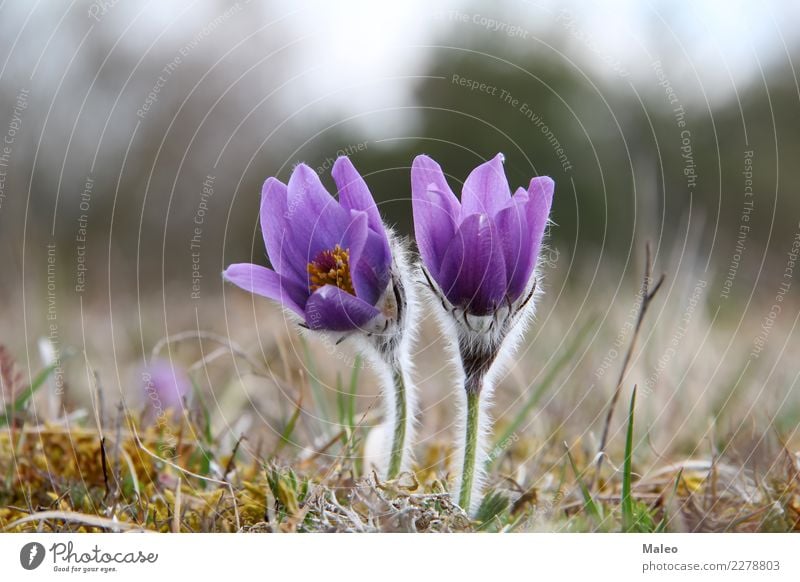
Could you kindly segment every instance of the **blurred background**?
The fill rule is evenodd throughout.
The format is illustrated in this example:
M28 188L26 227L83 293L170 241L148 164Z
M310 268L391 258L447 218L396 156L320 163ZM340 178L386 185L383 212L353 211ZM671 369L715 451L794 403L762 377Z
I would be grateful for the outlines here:
M269 175L287 180L295 163L308 162L334 192L329 170L336 155L349 155L364 176L389 223L412 235L409 170L413 156L426 152L442 164L456 193L470 169L501 151L512 188L524 185L535 175L550 175L557 184L549 246L543 257L546 293L520 356L497 395L499 422L518 411L585 325L588 333L524 423L525 434L594 439L626 350L643 270L645 242L651 243L656 271L667 276L640 338L626 390L635 382L647 388L640 427L661 449L693 451L708 433L735 433L747 419L793 438L799 422L796 253L800 244L800 86L794 64L800 54L800 4L790 0L681 2L677 0L443 2L140 2L101 0L66 3L48 0L0 3L0 311L0 338L29 378L51 360L60 364L50 387L36 397L40 413L54 418L74 405L88 406L101 388L109 410L121 399L134 407L145 401L138 372L156 353L188 371L213 414L216 434L233 437L251 429L280 435L304 385L318 386L318 402L304 407L299 449L324 441L334 423L323 411L337 400L337 378L349 378L353 355L312 339L302 343L274 305L222 284L220 273L230 262L267 262L258 224L259 187ZM421 335L418 379L423 389L422 441L430 443L448 433L452 407L438 328L425 322ZM359 390L358 411L369 411L375 395L368 371Z

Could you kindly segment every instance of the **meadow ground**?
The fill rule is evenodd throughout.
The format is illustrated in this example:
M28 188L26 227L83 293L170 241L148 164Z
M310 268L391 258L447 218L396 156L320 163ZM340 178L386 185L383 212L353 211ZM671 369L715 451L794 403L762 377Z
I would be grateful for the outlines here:
M227 289L225 298L209 296L189 310L170 290L137 303L130 296L96 304L70 325L61 317L59 370L42 367L35 350L38 323L24 329L21 312L7 311L3 356L4 388L12 394L0 423L0 529L6 531L112 531L138 529L176 531L800 531L800 445L797 432L800 415L796 366L800 351L790 316L774 319L766 343L757 341L770 305L751 302L726 312L715 307L715 282L686 268L669 275L649 306L638 334L635 329L642 298L637 277L575 285L554 271L526 341L494 395L495 424L485 499L472 520L446 494L454 472L450 459L456 437L450 367L433 317L423 322L416 347L420 410L414 469L391 482L381 481L363 456L369 435L380 422L376 379L348 347L300 337L269 302ZM195 387L185 409L156 416L147 408L138 370L145 354L166 357L188 370ZM620 376L619 395L610 423L606 416ZM27 329L29 345L9 331ZM597 456L607 426L606 455Z

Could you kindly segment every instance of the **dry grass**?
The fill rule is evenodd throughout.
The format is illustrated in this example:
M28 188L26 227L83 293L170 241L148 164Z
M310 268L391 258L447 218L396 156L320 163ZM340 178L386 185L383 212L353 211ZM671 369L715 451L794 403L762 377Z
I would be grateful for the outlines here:
M518 441L506 451L492 476L493 507L485 506L478 520L472 521L452 503L434 469L404 475L395 482L382 483L374 474L358 477L354 458L315 456L293 460L294 469L277 460L242 462L238 457L218 456L211 445L182 437L173 460L159 461L152 455L161 438L152 428L139 435L132 419L126 418L114 438L103 437L94 429L20 425L0 436L0 469L2 476L0 527L5 531L102 531L149 530L165 532L297 531L352 532L391 531L612 531L620 529L620 475L616 473L602 483L594 501L599 513L589 510L563 452L548 444L541 460L540 485L528 489L509 475L535 443ZM741 449L714 460L687 460L654 468L639 478L634 471L633 495L641 531L800 531L800 482L796 457L772 441L758 457L771 468L766 475L744 468ZM433 447L422 456L431 467L439 464L444 449ZM577 466L587 467L591 459L578 455ZM194 432L186 425L181 434Z
M103 309L88 310L82 326L62 326L61 353L86 345L85 352L62 362L65 382L63 395L46 383L0 430L0 529L11 531L107 531L137 529L167 531L620 531L623 527L623 481L630 479L633 522L624 526L635 531L800 531L800 462L797 432L800 416L796 366L800 351L789 316L776 321L765 350L756 359L748 355L767 305L753 304L727 314L713 308L713 282L707 280L694 310L688 305L704 275L691 266L669 276L647 317L621 383L619 408L610 425L602 474L595 476L604 422L630 342L637 311L636 282L632 276L613 297L586 299L585 289L550 274L548 290L526 344L497 391L493 410L497 420L487 496L476 520L470 520L447 496L454 433L449 362L444 359L439 330L427 319L420 330L416 375L421 389L421 421L414 473L388 483L378 480L363 457L368 436L378 424L377 388L369 369L358 369L348 348L314 340L303 342L270 304L236 292L230 293L223 313L219 297L206 297L195 314L142 300L140 310L116 308L112 343ZM145 411L136 369L144 360L142 346L188 368L197 387L184 413L157 424ZM36 375L35 347L15 345L5 338L3 377L13 378L15 394L24 393L18 370L28 379ZM639 388L630 451L632 470L625 474L625 406L635 383ZM174 457L163 459L165 442L175 438ZM192 330L169 342L158 342L178 330ZM29 353L29 360L15 363L11 354ZM596 288L614 289L613 281L600 281ZM20 315L8 312L11 330Z

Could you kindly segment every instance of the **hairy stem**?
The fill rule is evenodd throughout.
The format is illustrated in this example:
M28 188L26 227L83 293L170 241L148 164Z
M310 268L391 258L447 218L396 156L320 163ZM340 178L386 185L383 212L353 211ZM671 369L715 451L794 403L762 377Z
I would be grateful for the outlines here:
M476 467L477 445L479 426L479 415L480 391L467 391L467 415L465 427L465 439L464 454L459 501L459 505L466 511L470 510L471 497Z
M407 400L406 389L403 377L402 372L398 367L393 370L394 387L395 423L393 432L389 466L387 476L388 480L396 478L401 470L404 452L406 447L407 405Z

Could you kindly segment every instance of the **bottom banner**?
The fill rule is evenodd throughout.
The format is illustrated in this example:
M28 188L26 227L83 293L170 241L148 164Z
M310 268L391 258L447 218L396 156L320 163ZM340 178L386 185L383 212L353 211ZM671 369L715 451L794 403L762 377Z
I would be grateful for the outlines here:
M140 581L154 575L160 580L179 575L187 580L229 580L231 575L267 580L284 579L339 581L343 580L444 580L453 578L503 580L511 576L542 580L551 576L569 580L591 579L638 580L800 580L799 560L800 538L790 534L453 534L131 534L0 534L0 565L4 580L102 579Z

